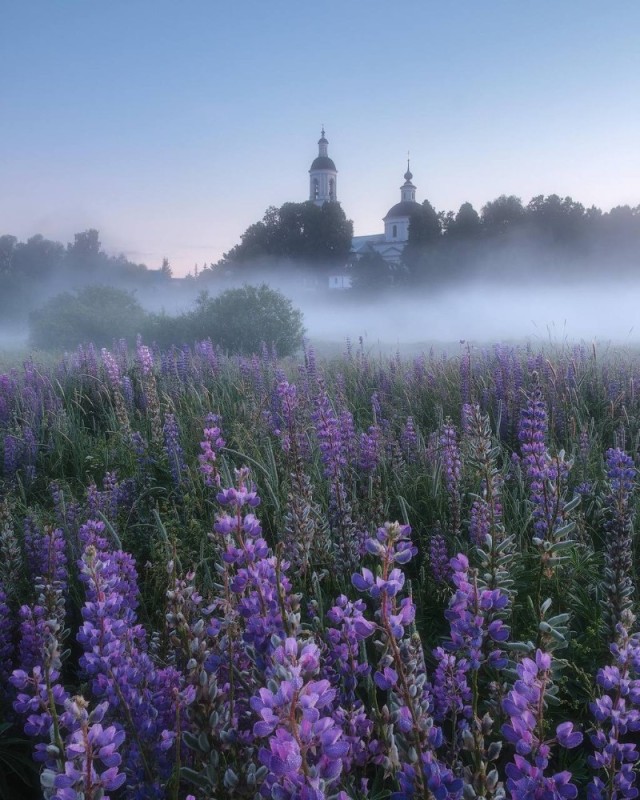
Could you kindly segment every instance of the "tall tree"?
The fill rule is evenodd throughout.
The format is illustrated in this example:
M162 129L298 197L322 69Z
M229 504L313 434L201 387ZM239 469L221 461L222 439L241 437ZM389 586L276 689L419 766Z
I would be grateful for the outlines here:
M500 235L512 230L520 225L524 222L526 215L521 199L513 195L501 195L496 199L487 203L482 209L481 214L483 227L488 235Z
M410 275L416 276L431 271L433 262L435 249L439 244L442 237L442 221L440 216L429 201L425 200L411 215L408 234L408 240L403 253L403 261Z
M447 228L447 237L459 240L468 240L478 236L481 231L481 223L480 218L477 212L469 202L465 202L460 207L457 213Z
M251 225L241 237L241 242L224 255L223 262L230 266L257 263L262 259L279 260L317 265L334 266L344 264L349 256L354 227L338 203L326 203L319 207L308 201L303 203L285 203L281 208L269 207L262 220Z

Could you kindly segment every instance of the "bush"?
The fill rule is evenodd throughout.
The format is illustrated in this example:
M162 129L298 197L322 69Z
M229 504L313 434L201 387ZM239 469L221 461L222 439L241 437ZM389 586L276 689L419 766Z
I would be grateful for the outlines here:
M301 345L304 333L302 312L294 307L289 299L276 290L263 284L259 286L246 285L240 288L230 289L213 298L203 293L198 300L195 311L191 312L189 328L192 340L208 338L228 352L247 354L259 352L263 342L275 348L280 356L292 355Z
M92 342L97 346L110 346L113 340L122 338L131 341L142 328L147 315L132 293L108 286L88 286L74 294L66 292L53 297L40 309L31 313L29 320L31 346L49 350L75 348L79 343Z

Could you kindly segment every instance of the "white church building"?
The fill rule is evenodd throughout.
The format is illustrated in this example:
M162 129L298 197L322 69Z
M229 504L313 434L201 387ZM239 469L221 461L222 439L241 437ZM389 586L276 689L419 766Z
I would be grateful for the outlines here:
M352 242L352 256L357 257L370 253L379 253L389 264L397 264L401 259L403 251L409 237L409 227L412 217L421 210L421 206L416 200L416 187L412 182L413 177L407 161L407 170L404 175L405 182L400 188L400 201L391 207L383 219L384 225L384 233L354 236ZM334 161L328 156L328 141L323 127L318 144L318 155L313 161L309 170L309 200L318 205L328 202L338 202L337 189L337 171ZM345 275L332 275L330 279L330 288L348 288L351 279Z

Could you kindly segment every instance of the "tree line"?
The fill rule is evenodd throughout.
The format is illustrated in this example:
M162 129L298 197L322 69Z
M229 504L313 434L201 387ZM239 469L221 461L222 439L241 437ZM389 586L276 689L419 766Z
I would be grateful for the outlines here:
M254 223L242 235L239 243L214 264L200 273L198 279L205 283L225 278L240 278L252 270L267 272L271 275L293 271L316 278L336 269L352 271L354 290L380 290L395 285L439 285L477 277L521 280L529 275L571 280L597 276L604 272L622 275L634 274L640 267L640 207L618 206L606 212L594 206L588 208L571 197L537 195L526 205L515 195L503 195L485 204L479 212L467 201L456 211L437 211L428 200L417 206L409 227L409 238L400 264L390 265L374 250L358 258L350 252L354 226L338 203L326 203L321 208L310 202L284 204L281 208L269 207L261 221Z
M144 264L134 263L123 255L111 256L103 251L97 230L89 229L74 235L74 241L66 245L37 234L22 242L12 235L0 235L0 314L4 320L20 319L54 293L66 289L74 289L93 284L104 284L129 288L142 288L171 277L171 268L166 258L159 269L150 270Z

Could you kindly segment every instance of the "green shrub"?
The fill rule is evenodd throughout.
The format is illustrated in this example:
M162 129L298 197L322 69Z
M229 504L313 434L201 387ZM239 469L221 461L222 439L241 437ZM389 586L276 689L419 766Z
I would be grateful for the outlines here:
M189 328L192 340L209 338L227 352L246 354L259 352L263 342L270 346L274 346L280 356L291 355L301 346L304 334L302 313L280 292L263 284L259 286L246 285L240 288L230 289L213 298L203 293L197 301L195 310L189 314Z
M93 342L97 347L110 346L114 339L124 339L131 341L142 329L145 322L146 314L132 293L108 286L88 286L75 293L65 292L50 299L44 306L29 315L30 345L47 350L71 349L82 343Z

